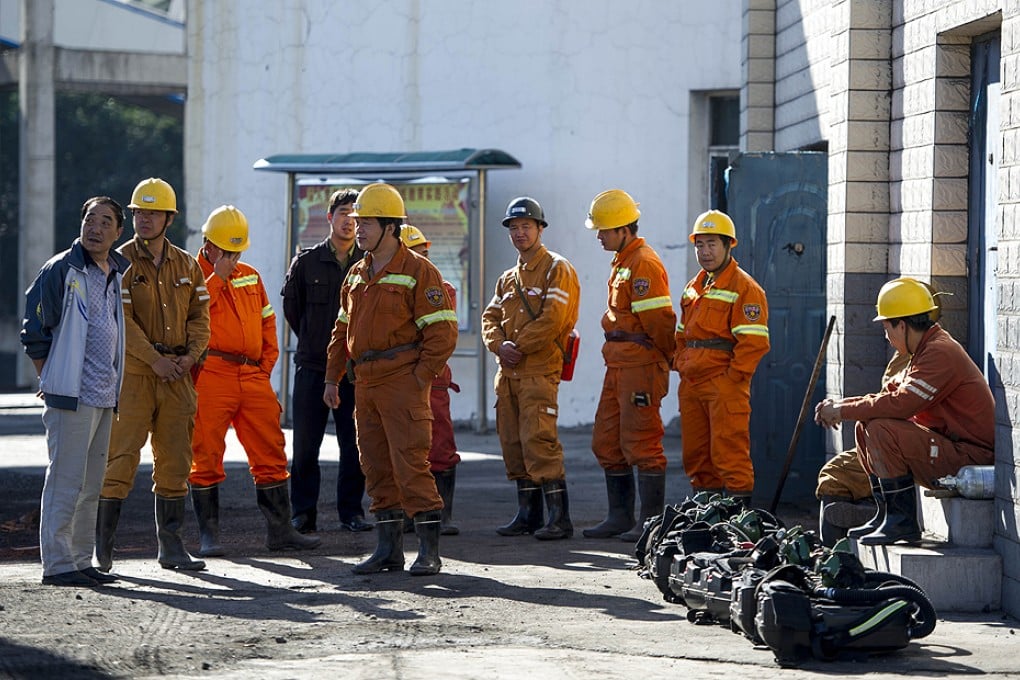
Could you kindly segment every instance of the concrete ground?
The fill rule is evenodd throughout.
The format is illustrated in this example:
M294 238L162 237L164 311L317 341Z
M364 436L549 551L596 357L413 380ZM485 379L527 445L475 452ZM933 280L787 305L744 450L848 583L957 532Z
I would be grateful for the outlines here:
M92 590L42 587L33 525L47 455L35 403L24 395L0 396L0 677L153 677L372 678L514 678L542 676L573 678L757 677L762 679L857 675L873 677L976 675L1020 678L1018 623L998 612L940 617L934 633L898 652L864 661L809 662L797 669L780 669L769 651L720 626L697 626L687 622L685 607L664 602L653 584L636 576L631 545L612 539L582 539L580 530L601 520L606 506L603 478L589 451L589 432L582 429L562 432L575 537L545 544L530 537L504 538L492 531L515 512L514 487L504 478L496 436L457 432L462 453L454 515L462 534L442 539L443 573L414 579L405 572L358 577L349 568L374 549L374 534L340 533L330 503L336 472L335 440L323 445L323 491L319 506L321 549L300 553L270 553L262 547L263 529L242 450L232 436L227 455L228 479L222 493L225 557L209 559L207 571L187 573L162 570L156 565L147 459L126 504L113 571L122 577L116 586ZM680 501L690 489L679 467L679 440L666 439L671 466L666 500ZM779 516L789 524L814 522L811 507L780 506ZM197 530L189 510L186 533L189 545L197 548ZM417 541L409 535L404 542L408 564L413 559Z

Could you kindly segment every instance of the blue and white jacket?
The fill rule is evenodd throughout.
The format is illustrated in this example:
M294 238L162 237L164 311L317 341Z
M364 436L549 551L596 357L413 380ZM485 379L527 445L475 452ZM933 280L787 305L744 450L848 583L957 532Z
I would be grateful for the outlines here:
M26 293L26 308L20 338L27 355L34 360L46 360L40 378L40 388L49 407L71 410L77 410L81 385L88 320L88 298L86 268L87 254L77 238L69 249L57 254L44 264ZM117 322L119 335L115 362L118 395L122 386L125 346L125 330L123 310L118 306ZM116 291L120 290L122 277L131 262L111 248L109 256L113 263L116 277Z

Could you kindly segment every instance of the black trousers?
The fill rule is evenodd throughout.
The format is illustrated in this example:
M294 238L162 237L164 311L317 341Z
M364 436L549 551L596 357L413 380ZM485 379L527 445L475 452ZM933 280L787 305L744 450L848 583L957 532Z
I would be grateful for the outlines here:
M298 366L295 375L292 404L293 442L293 458L291 472L291 501L293 515L305 514L314 517L319 497L320 479L319 454L331 409L323 402L325 372ZM355 404L354 387L345 375L339 386L340 406L332 410L339 447L339 471L337 483L337 510L340 521L347 521L356 516L364 516L363 503L365 487L365 478L360 466L353 413Z

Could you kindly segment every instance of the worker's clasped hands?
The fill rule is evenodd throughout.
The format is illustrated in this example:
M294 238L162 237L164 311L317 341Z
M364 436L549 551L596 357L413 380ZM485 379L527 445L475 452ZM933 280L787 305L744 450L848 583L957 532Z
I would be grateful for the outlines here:
M837 429L842 421L839 405L834 400L828 399L824 399L816 405L815 414L815 421L818 425L826 428Z
M189 355L171 357L163 356L152 364L152 370L164 383L173 382L189 374L190 370L195 363L193 358Z
M523 353L519 350L514 342L508 340L503 342L499 347L498 353L500 364L511 368L517 366L523 357Z

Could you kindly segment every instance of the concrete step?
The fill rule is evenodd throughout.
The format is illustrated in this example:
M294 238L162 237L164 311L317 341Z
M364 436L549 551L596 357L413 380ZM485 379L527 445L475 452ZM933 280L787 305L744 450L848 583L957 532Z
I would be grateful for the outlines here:
M983 612L999 610L1001 603L1002 577L1002 558L991 548L965 547L936 542L926 542L919 546L896 545L884 546L863 546L852 540L854 551L865 566L873 569L902 575L916 582L925 592L938 612Z
M920 519L922 530L932 539L961 547L987 548L992 546L996 518L994 500L971 500L959 496L943 497L934 497L921 493L920 498Z

